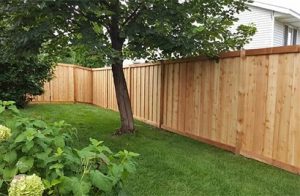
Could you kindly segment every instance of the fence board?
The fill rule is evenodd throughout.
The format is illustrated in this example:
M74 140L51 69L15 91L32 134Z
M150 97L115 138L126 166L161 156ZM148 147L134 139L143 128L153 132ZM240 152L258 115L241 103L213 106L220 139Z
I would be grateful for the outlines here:
M300 173L300 113L300 46L242 51L239 56L237 52L222 54L218 62L204 58L183 59L152 64L134 65L123 69L127 83L135 118L156 126L160 126L165 129L180 134L253 158L296 173ZM45 84L45 94L35 98L34 102L79 102L90 103L117 111L117 106L111 68L95 69L81 68L76 66L60 65L56 69L54 79Z
M76 100L77 102L88 103L92 103L93 95L93 72L90 70L83 69L77 68L74 73L75 75L76 81L76 85L74 86L75 90L75 94Z

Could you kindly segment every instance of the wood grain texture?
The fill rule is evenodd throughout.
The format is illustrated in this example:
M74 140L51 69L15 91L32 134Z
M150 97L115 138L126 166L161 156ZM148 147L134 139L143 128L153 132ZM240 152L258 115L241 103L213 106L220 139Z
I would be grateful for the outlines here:
M300 47L290 47L254 50L222 54L224 55L217 61L200 58L184 59L150 64L134 65L123 68L130 95L133 111L135 118L152 125L164 128L170 131L230 150L242 155L253 158L296 173L300 172L300 63ZM88 103L117 111L117 106L111 68L90 69L65 64L57 66L53 80L45 84L45 94L34 98L35 103L79 102Z

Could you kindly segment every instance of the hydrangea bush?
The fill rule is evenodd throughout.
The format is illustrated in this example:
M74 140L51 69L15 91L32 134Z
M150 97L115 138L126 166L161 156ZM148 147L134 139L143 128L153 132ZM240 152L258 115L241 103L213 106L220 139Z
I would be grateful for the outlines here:
M42 179L34 174L29 176L23 175L18 175L14 177L10 184L10 187L8 191L9 195L10 196L41 196L43 193L45 189L44 185L43 184Z
M20 190L25 195L30 195L30 190L37 188L36 193L42 195L41 190L45 190L43 195L98 195L104 193L116 194L122 192L123 183L127 176L135 171L136 164L134 159L138 154L124 150L117 153L114 153L100 141L94 139L90 139L90 144L86 147L79 149L72 147L76 133L76 129L63 121L52 123L47 123L39 119L29 118L20 115L13 105L4 106L4 110L1 111L1 101L0 103L0 112L6 117L2 119L0 129L0 165L0 190L2 194L19 195ZM40 177L44 188L38 184ZM3 119L11 119L4 121Z
M11 135L11 129L5 126L1 125L0 126L0 142L5 141L9 139Z

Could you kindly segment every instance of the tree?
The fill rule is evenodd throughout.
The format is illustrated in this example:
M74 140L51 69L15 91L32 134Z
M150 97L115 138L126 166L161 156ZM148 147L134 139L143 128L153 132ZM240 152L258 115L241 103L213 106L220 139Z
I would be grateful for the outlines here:
M160 59L204 55L215 58L220 52L240 48L249 41L250 37L255 32L255 28L243 25L238 28L236 32L231 32L229 29L237 19L235 14L247 9L246 3L251 0L145 0L59 0L46 1L25 0L2 0L0 17L11 24L12 28L6 31L11 37L18 40L18 47L19 51L29 50L32 42L45 49L50 56L54 51L65 46L80 43L104 56L106 61L112 65L112 69L118 106L121 119L121 127L117 133L120 134L134 131L133 115L127 87L122 67L124 58Z
M5 29L10 27L9 23L5 23L2 19L0 22L0 84L0 100L12 100L16 102L17 106L22 107L26 105L31 100L32 96L34 96L42 94L44 85L45 82L51 79L52 70L53 66L51 61L47 61L47 58L43 58L37 55L14 55L19 51L14 47L15 45L14 40L7 39Z
M40 62L36 59L32 58L22 59L21 60L15 59L12 61L8 61L2 58L3 54L0 50L0 90L0 100L12 100L16 102L17 106L22 107L26 105L30 101L33 96L39 95L43 93L43 89L44 83L50 79L52 71L52 66L46 63Z
M66 54L60 54L58 57L58 61L64 63L74 64L86 67L93 68L98 68L103 67L106 65L105 60L105 56L102 56L98 54L100 53L96 51L89 48L84 45L80 44L82 45L77 45L69 47L69 49L67 46L66 50L68 50Z

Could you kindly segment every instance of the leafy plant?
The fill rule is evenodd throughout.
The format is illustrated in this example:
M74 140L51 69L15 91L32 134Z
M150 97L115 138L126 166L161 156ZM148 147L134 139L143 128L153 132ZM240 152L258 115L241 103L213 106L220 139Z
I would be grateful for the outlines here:
M10 110L15 113L18 114L19 112L19 111L15 105L15 101L1 101L0 99L0 114L4 112L6 109Z
M15 113L17 109L12 106L13 102L0 102L5 105L5 112L14 120L7 120L6 125L11 131L11 135L0 142L0 152L3 156L0 157L0 186L4 192L8 189L10 183L15 176L20 174L29 175L36 175L42 178L46 190L46 194L51 195L95 195L103 193L117 193L122 190L123 180L131 173L135 172L135 164L134 159L138 154L124 150L115 154L100 141L94 139L90 139L90 145L81 149L76 149L72 147L72 143L76 134L76 129L63 121L56 122L47 124L44 120L25 117ZM10 110L14 112L9 112L6 108Z
M0 54L0 100L14 100L19 107L23 107L30 101L32 96L39 95L43 93L44 83L51 78L52 70L52 66L46 63L42 63L37 60L33 58L22 58L22 60L13 58L9 59L7 53L15 53L12 51L4 51L0 40L0 45L1 49Z

